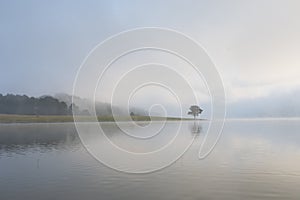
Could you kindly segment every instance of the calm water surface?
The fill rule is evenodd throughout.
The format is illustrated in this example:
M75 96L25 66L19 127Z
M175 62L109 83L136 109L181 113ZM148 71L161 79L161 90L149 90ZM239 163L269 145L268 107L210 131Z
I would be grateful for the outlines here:
M207 127L207 122L201 122L196 126L191 122L184 122L182 129L185 133L183 140L196 136L196 140L186 154L170 167L154 173L135 175L118 172L101 164L91 157L82 145L76 132L75 127L72 123L58 124L0 124L0 200L27 199L62 199L66 200L85 199L122 199L126 200L139 199L205 199L226 199L230 200L251 199L300 199L300 119L281 119L279 120L228 120L225 125L222 137L213 152L205 160L198 160L197 155ZM126 147L127 140L119 133L119 129L109 122L103 125L110 132L112 140ZM168 122L166 126L172 135L172 127L176 126L178 122ZM160 145L160 140L152 144L156 147ZM152 149L151 145L143 148ZM142 148L137 145L131 148ZM167 134L164 138L168 138Z

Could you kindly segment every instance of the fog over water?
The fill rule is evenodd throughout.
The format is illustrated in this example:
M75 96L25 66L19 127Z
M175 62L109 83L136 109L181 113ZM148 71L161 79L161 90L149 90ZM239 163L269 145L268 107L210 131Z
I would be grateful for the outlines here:
M300 172L300 22L300 1L294 0L211 1L179 0L128 1L124 0L52 1L0 1L0 200L36 199L41 200L61 199L65 200L88 199L115 200L119 199L192 200L196 199L211 200L251 200L258 199L299 200ZM189 117L194 120L170 119L146 116Z

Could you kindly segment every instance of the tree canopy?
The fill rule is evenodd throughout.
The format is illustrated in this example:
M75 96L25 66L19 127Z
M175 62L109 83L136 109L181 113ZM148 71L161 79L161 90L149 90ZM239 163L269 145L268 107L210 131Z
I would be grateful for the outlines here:
M50 96L45 96L37 98L33 97L29 97L25 95L16 95L10 94L4 95L0 94L0 113L3 114L11 114L34 115L66 115L71 114L72 110L65 102L62 102L57 99Z
M189 110L188 115L193 115L194 116L194 120L199 114L201 114L203 110L198 106L197 105L193 105L189 108L190 112Z

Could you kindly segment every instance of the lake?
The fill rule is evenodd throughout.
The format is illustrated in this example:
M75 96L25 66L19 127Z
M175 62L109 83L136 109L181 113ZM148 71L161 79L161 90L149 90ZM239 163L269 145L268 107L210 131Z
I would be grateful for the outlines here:
M117 171L106 166L94 159L83 146L76 131L74 124L70 123L36 124L0 124L0 200L32 199L62 199L66 200L85 199L99 199L103 200L118 199L130 200L137 199L168 199L172 200L195 199L226 199L230 200L251 199L300 199L300 119L252 119L250 120L226 120L221 138L211 154L203 160L198 160L198 152L208 126L208 122L201 121L195 126L194 122L186 121L182 124L180 137L184 141L195 138L193 143L183 156L170 166L152 173L142 174L130 174ZM165 127L169 132L151 144L140 145L130 145L132 139L127 139L113 123L102 123L103 127L110 132L108 136L121 146L132 150L145 151L157 148L173 134L173 127L177 126L179 122L166 122ZM95 140L94 142L101 145L101 141ZM156 122L158 127L161 122Z

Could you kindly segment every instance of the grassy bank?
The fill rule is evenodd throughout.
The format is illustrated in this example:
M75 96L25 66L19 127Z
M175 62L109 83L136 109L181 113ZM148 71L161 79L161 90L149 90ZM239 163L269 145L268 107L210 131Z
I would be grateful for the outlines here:
M0 114L0 123L43 123L72 122L74 121L73 116L69 115L42 115L38 116L32 115L12 115ZM109 122L114 121L114 118L111 116L99 116L98 119L99 122ZM151 120L149 116L134 116L131 118L135 121L149 121ZM84 116L80 116L81 117L78 117L79 121L85 122L92 121L91 117ZM181 119L183 118L168 117L167 120L192 120L188 118ZM152 117L152 120L157 121L161 121L166 119L162 117L161 117ZM118 120L123 121L127 121L131 119L127 118L122 118L122 117Z

